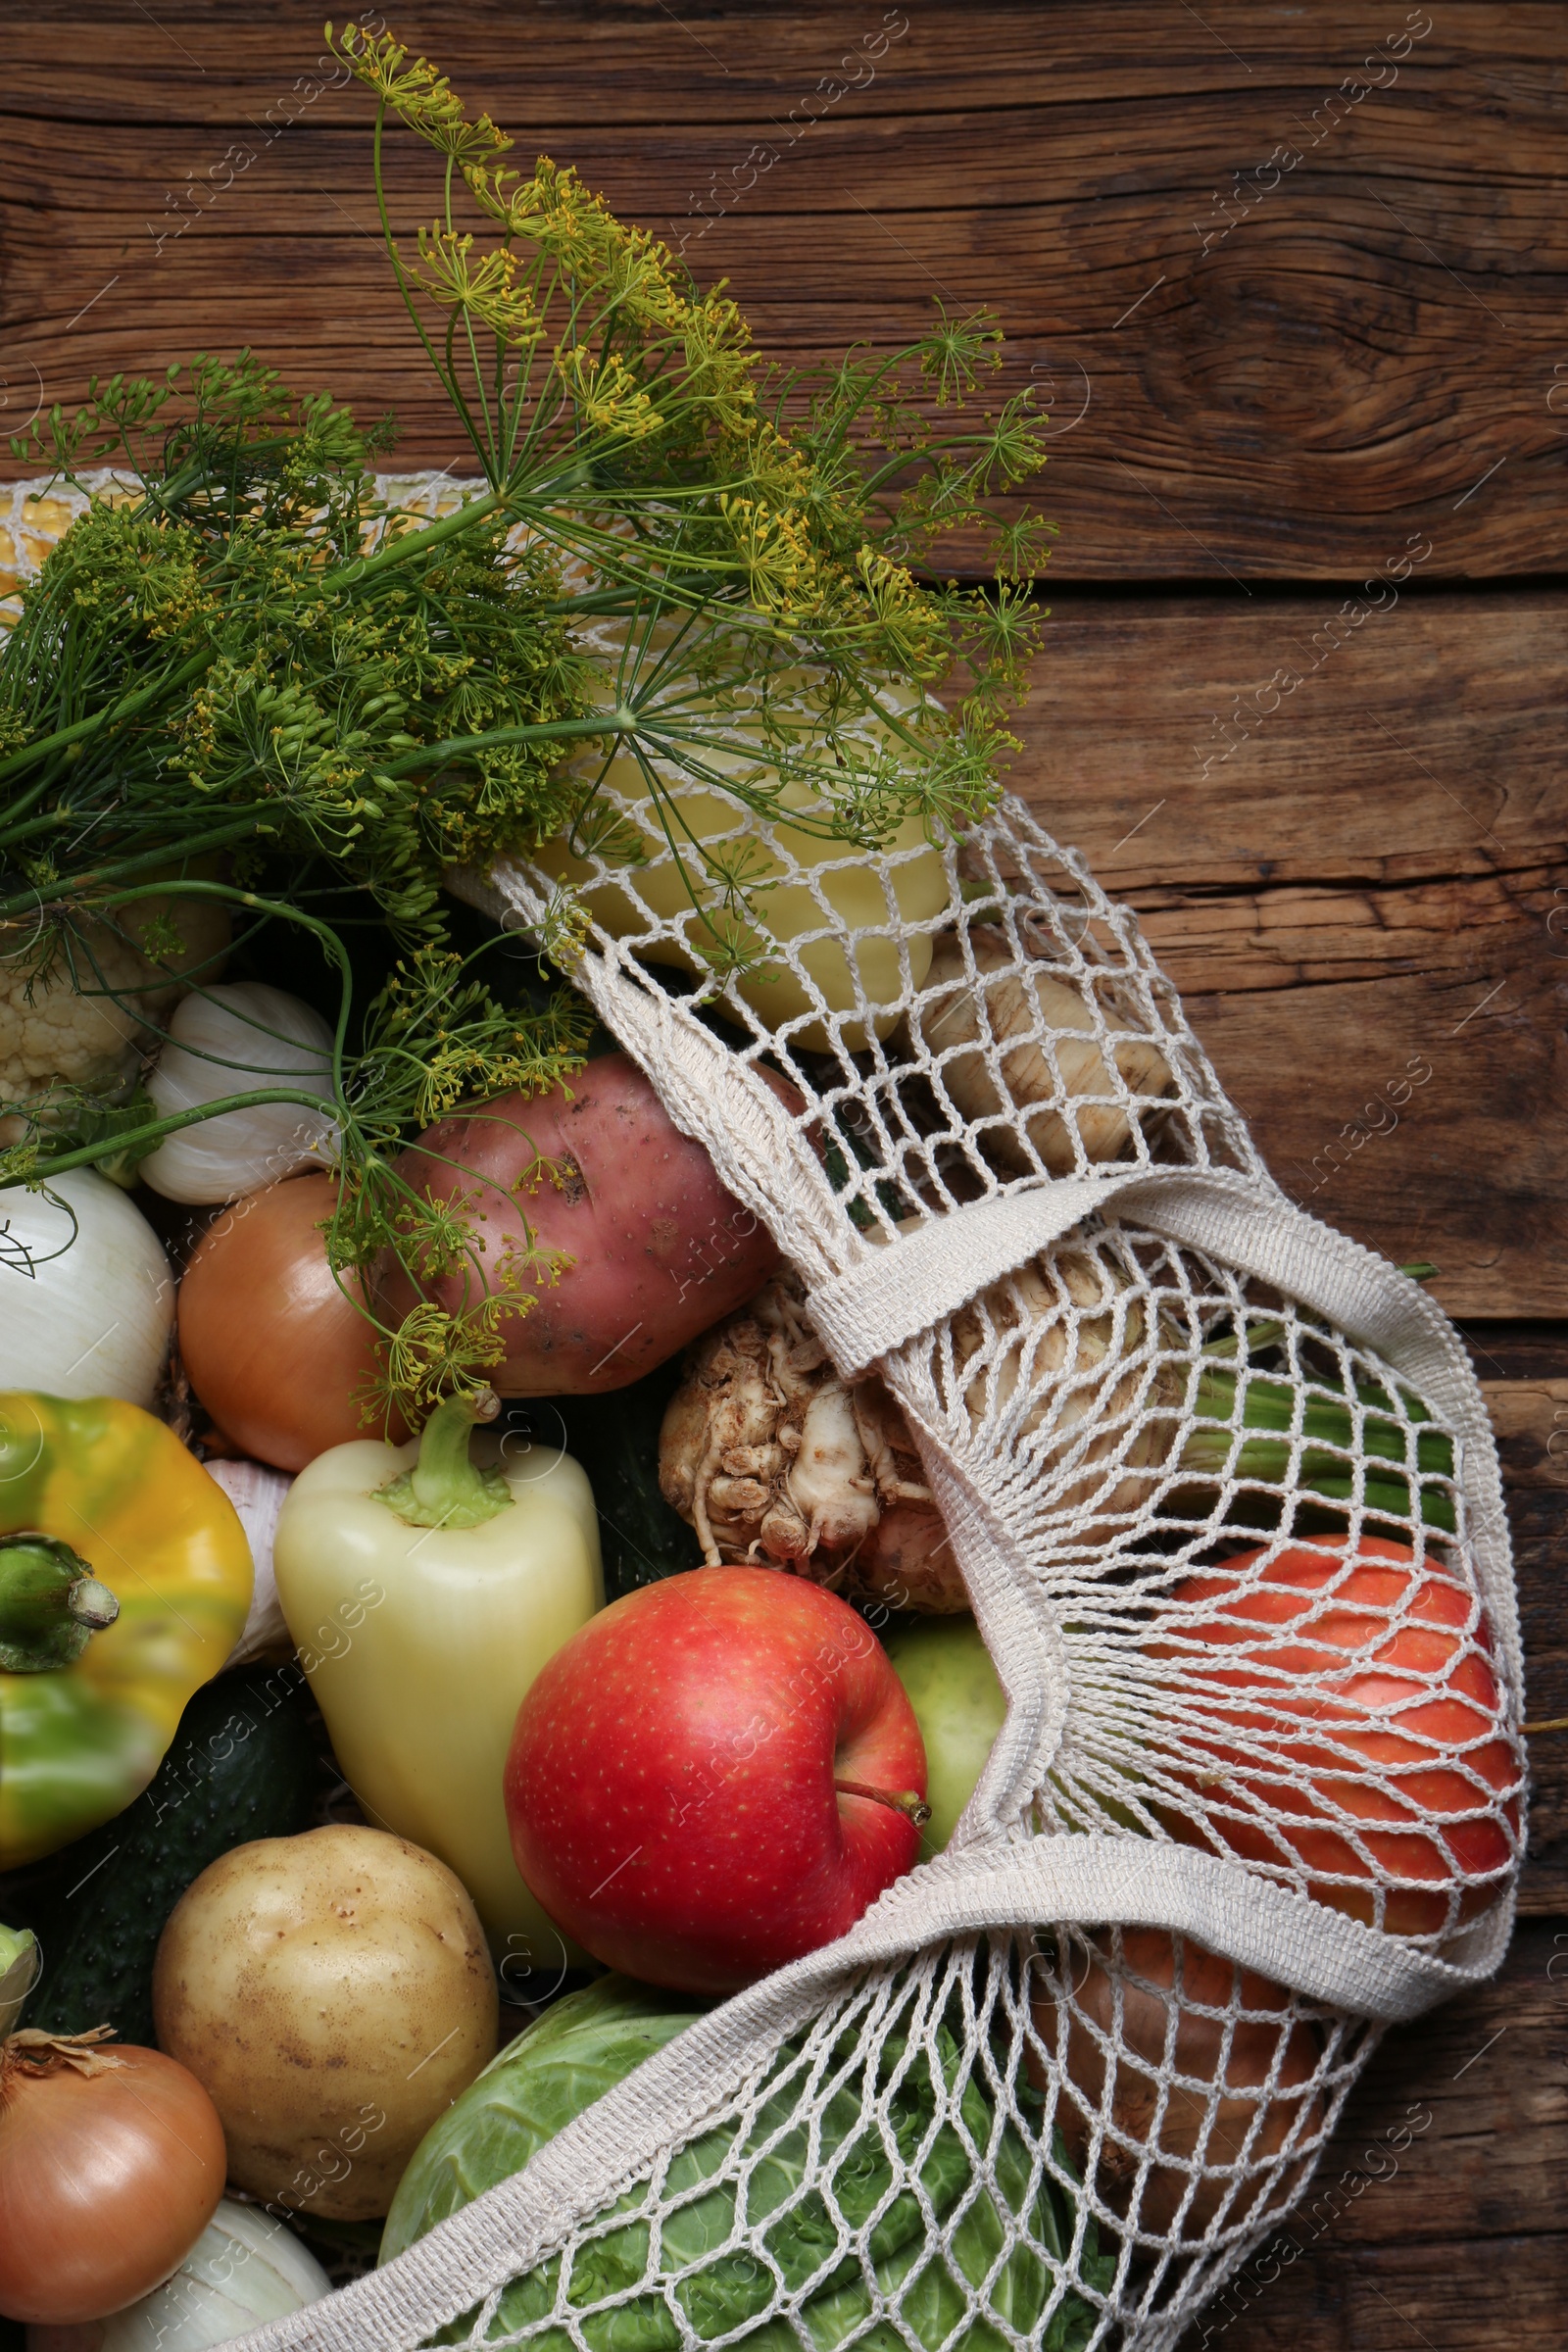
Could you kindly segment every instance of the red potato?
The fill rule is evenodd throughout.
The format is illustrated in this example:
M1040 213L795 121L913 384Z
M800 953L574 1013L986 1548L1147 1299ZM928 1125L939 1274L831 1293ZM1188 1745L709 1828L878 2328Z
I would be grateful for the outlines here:
M396 1321L424 1296L454 1312L473 1307L512 1258L528 1310L502 1318L507 1356L489 1375L502 1396L582 1395L619 1390L670 1357L751 1296L778 1264L779 1252L768 1231L724 1189L706 1152L671 1123L649 1080L628 1056L616 1053L594 1060L569 1084L533 1099L514 1094L436 1123L399 1164L406 1180L433 1200L463 1204L473 1253L462 1270L416 1288L401 1265L387 1274L381 1298L389 1320ZM525 1219L537 1248L565 1252L575 1261L554 1287L536 1283L518 1259L528 1247ZM793 1109L801 1099L783 1080L769 1079ZM536 1174L541 1161L556 1163L557 1179Z
M1281 1986L1165 1930L1122 1930L1120 1965L1093 1947L1086 1971L1077 1957L1070 2003L1041 1992L1032 2001L1033 2022L1047 2051L1063 2063L1065 2081L1055 2119L1080 2174L1089 2162L1093 2122L1104 2121L1095 2184L1102 2199L1141 2232L1163 2236L1173 2230L1190 2182L1195 2184L1176 2233L1184 2240L1200 2239L1224 2203L1226 2228L1283 2204L1298 2181L1325 2120L1323 2092L1310 2087L1322 2056L1318 2031L1305 2019L1289 2019L1289 1996ZM1156 2126L1159 2071L1168 2064L1174 2077ZM1046 2071L1031 2048L1025 2066L1037 2088L1046 2089ZM1276 2179L1265 2170L1290 2140L1292 2155ZM1223 2017L1239 1991L1239 2007L1226 2048ZM1119 2004L1121 2048L1111 2059L1107 2098L1107 2043L1116 2042ZM1146 2149L1152 2158L1134 2208L1135 2188Z

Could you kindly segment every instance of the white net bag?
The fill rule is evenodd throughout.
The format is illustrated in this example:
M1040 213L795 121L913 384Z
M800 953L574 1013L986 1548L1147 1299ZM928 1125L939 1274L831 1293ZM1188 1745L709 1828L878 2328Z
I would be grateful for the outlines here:
M862 1400L868 1485L882 1505L934 1513L1005 1689L1009 1714L949 1851L893 1886L849 1934L700 2018L494 2188L359 2285L250 2339L259 2348L483 2343L615 2352L744 2342L776 2351L1167 2347L1297 2197L1378 2034L1492 1971L1506 1946L1523 1834L1520 1646L1496 1463L1479 1392L1454 1333L1411 1280L1296 1209L1271 1181L1132 922L1014 802L944 853L913 831L879 856L778 829L764 917L782 944L766 972L695 992L705 924L679 875L674 839L710 847L753 820L671 768L668 832L653 827L647 791L611 765L596 843L455 886L510 927L559 940L559 884L577 882L595 923L573 976L743 1205L768 1224L787 1258L772 1338L800 1374ZM713 1447L703 1501L710 1557L773 1558L855 1589L857 1562L796 1492L773 1424ZM796 1109L759 1073L765 1060L800 1091Z

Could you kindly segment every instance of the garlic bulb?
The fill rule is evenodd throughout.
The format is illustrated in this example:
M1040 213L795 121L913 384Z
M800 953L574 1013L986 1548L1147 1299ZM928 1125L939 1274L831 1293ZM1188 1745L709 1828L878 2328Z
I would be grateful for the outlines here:
M293 1083L325 1095L330 1093L332 1033L323 1019L301 1000L262 983L244 982L217 986L185 998L171 1017L168 1041L145 1084L160 1116L172 1115L228 1096ZM223 1202L331 1156L335 1125L324 1113L296 1102L272 1102L222 1112L166 1138L138 1168L140 1179L168 1198L190 1203Z
M85 1167L51 1179L46 1192L15 1187L0 1192L0 1390L23 1389L69 1398L114 1396L147 1408L153 1401L165 1366L174 1308L174 1283L163 1247L152 1227L119 1187Z
M272 1558L274 1535L282 1503L293 1482L288 1474L249 1459L210 1460L205 1467L232 1502L250 1544L255 1574L252 1604L240 1638L225 1666L288 1659L296 1647L287 1629L277 1592Z
M180 2267L158 2289L109 2318L75 2327L28 2328L28 2352L205 2352L324 2297L331 2285L322 2268L285 2227L258 2208L224 2199Z

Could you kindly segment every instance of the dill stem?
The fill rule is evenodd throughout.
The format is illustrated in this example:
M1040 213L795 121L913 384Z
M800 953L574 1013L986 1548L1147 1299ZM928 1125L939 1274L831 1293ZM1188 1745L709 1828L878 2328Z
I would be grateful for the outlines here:
M150 1146L171 1135L230 1110L247 1109L260 1104L278 1102L299 1104L334 1121L341 1117L342 1105L337 1102L306 1091L281 1088L250 1091L211 1100L190 1109L115 1134L111 1149L117 1154L145 1144ZM105 1156L106 1146L102 1139L34 1163L27 1180L46 1179L94 1162Z
M39 738L0 760L0 782L37 760L96 733L113 720L128 718L158 699L197 679L216 658L216 650L205 650L172 671L100 711L94 712L45 737Z
M168 865L176 849L181 858L192 858L255 834L259 817L277 814L276 805L268 803L235 814L224 826L174 843L168 841L135 857L78 874L44 889L33 886L18 896L0 902L0 920L13 919L63 900L76 898ZM183 890L183 883L172 882L167 886Z

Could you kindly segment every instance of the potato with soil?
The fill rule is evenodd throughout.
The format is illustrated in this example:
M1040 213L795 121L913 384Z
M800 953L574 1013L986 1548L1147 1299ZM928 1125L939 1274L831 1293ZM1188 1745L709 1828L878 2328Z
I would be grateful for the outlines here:
M202 2082L224 2124L230 2180L254 2195L337 2221L383 2215L407 2162L426 2130L495 2055L499 1999L484 1937L473 1904L453 1873L421 1849L387 1833L360 1827L333 1827L236 1847L203 1872L174 1908L160 1942L152 1991L159 2043Z
M1108 1000L1016 955L1002 930L981 924L967 934L946 933L936 941L924 991L911 1020L914 1042L940 1063L940 1087L963 1121L978 1126L983 1149L1008 1173L1032 1173L1036 1162L1017 1132L1021 1128L1040 1162L1054 1176L1078 1173L1082 1164L1116 1160L1129 1149L1135 1123L1149 1118L1174 1087L1173 1073L1155 1042L1127 1024Z
M1223 2229L1282 2208L1306 2169L1326 2117L1323 2093L1314 2083L1322 2053L1318 2030L1307 2019L1290 2016L1290 1995L1279 1985L1165 1930L1121 1930L1119 1965L1100 1946L1062 1956L1073 1980L1070 2002L1037 1991L1032 2004L1033 2024L1047 2050L1062 2064L1065 2080L1054 2118L1079 2173L1089 2165L1094 2123L1104 2126L1094 2180L1100 2195L1141 2234L1198 2240L1221 2212ZM1025 2063L1037 2089L1046 2090L1045 2071L1032 2048ZM1158 2077L1168 2065L1173 2079L1161 2113ZM1147 2150L1152 2159L1134 2209L1138 2174ZM1225 2020L1236 2000L1227 2047Z
M401 1265L389 1273L382 1298L388 1320L397 1322L424 1297L456 1314L471 1310L487 1297L514 1298L526 1310L501 1316L507 1357L487 1375L502 1396L585 1395L625 1388L739 1305L777 1265L778 1250L766 1229L724 1189L705 1149L674 1127L649 1079L627 1055L613 1053L592 1060L571 1082L533 1099L515 1093L436 1123L399 1164L404 1180L430 1200L452 1203L466 1231L466 1254L459 1267L417 1286ZM562 1251L573 1261L553 1284L529 1252ZM796 1108L800 1096L764 1071L775 1090Z

